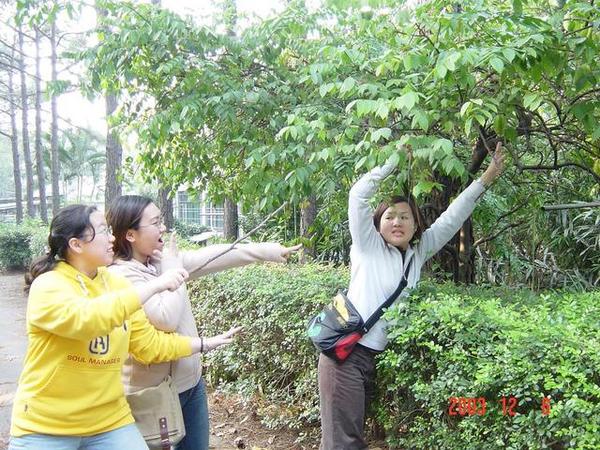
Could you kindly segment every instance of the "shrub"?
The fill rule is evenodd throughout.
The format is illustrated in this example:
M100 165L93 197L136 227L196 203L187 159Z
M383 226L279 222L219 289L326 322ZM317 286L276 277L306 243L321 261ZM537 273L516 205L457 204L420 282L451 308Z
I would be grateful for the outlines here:
M374 403L374 417L377 425L384 427L391 448L432 449L527 449L600 448L600 292L582 293L557 292L538 294L523 290L456 287L450 284L438 285L423 280L404 308L393 307L386 313L389 323L390 345L378 358L377 398ZM207 355L209 384L223 383L249 395L258 394L271 408L257 408L267 425L297 427L318 423L317 356L305 333L306 322L341 287L348 286L348 269L311 264L307 265L268 265L252 266L202 278L191 286L194 309L202 335L213 335L235 324L244 325L245 331L235 344ZM486 399L487 410L484 415L452 416L448 413L450 397L482 397ZM515 416L503 415L501 398L506 396L507 410L512 396L518 399ZM549 397L551 412L548 417L542 414L541 397Z
M600 448L600 343L599 336L600 292L578 294L565 292L536 295L523 291L505 290L496 292L479 288L464 289L448 285L438 287L426 284L413 294L407 309L393 308L386 314L390 324L390 344L378 363L380 396L377 417L386 429L390 445L418 449L444 449L467 448L489 449ZM483 415L449 415L450 397L486 398L487 410ZM542 397L549 398L551 411L549 416L542 415ZM517 399L516 416L507 414L511 396ZM507 415L503 415L502 397L505 401Z
M243 336L232 345L206 355L208 367L206 375L209 383L234 382L237 390L250 394L260 393L267 402L280 407L261 411L266 423L275 426L284 425L294 428L318 421L318 393L316 373L317 353L305 334L305 328L309 318L341 287L346 286L349 278L347 269L320 265L286 265L264 264L250 266L202 278L190 286L195 313L202 335L212 335L225 331L235 324L244 326Z
M175 219L174 224L174 230L178 232L176 233L180 236L187 239L194 235L202 233L206 231L210 231L210 228L200 224L191 223L187 223L182 221L178 219Z
M34 258L44 253L47 242L48 230L47 226L38 221L27 221L22 224L0 224L0 269L26 269Z

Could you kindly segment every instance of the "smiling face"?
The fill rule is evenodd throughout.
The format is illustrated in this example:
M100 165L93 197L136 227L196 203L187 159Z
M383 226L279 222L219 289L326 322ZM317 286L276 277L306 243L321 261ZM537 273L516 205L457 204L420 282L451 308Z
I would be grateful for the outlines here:
M144 264L152 254L154 250L162 251L164 243L162 239L163 233L167 230L162 222L162 218L160 210L154 203L150 203L144 209L138 225L137 229L128 229L126 238L131 245L133 252L133 257Z
M69 259L76 259L75 265L90 276L94 275L97 268L103 266L109 266L113 261L113 247L114 237L110 228L108 226L104 214L98 211L94 211L89 216L91 225L80 238L71 238L70 242L71 250Z
M386 209L383 214L379 226L379 231L386 242L401 249L406 250L416 231L416 222L409 204L406 201L394 204Z

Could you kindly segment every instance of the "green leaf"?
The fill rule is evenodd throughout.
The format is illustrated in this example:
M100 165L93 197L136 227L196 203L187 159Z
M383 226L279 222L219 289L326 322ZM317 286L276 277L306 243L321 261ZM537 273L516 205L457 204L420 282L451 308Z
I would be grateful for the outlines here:
M524 108L534 111L538 109L541 104L543 100L543 98L537 94L535 93L529 93L524 96L523 100L523 104Z
M513 61L516 55L516 53L514 49L510 48L503 48L502 51L503 55L507 60L510 64Z
M359 117L363 117L373 112L378 105L374 100L359 100L356 102L357 110L357 116Z
M506 117L503 115L496 115L495 119L494 120L494 129L498 135L503 136L506 128Z
M413 118L411 126L415 129L417 124L422 130L426 132L428 130L429 126L429 118L426 112L422 110L417 110L413 117Z
M383 138L388 139L391 137L391 133L392 133L391 129L386 127L387 128L381 128L377 130L374 131L371 135L371 142L376 143L383 137Z
M340 89L340 94L344 95L345 94L350 91L354 88L356 84L356 80L351 77L349 77L344 80Z
M436 64L435 71L435 77L438 79L444 79L446 76L448 70L443 60L438 60L438 63Z
M503 72L504 68L504 63L500 58L496 57L495 57L490 60L490 63L494 69L495 70L500 74Z
M460 110L460 116L465 116L470 109L471 109L473 104L472 103L471 101L466 101L462 106Z
M379 105L377 109L376 114L378 116L382 119L387 119L387 118L389 114L389 104L386 100L380 99Z
M461 57L461 53L457 52L453 52L446 56L444 63L447 69L452 72L456 70L456 63L459 61Z
M335 86L334 83L327 83L322 85L321 85L319 89L319 93L321 97L325 97L334 87Z
M410 91L399 97L394 100L394 108L398 109L404 108L407 112L411 110L419 101L419 97L417 93L413 91Z
M522 15L523 10L522 1L523 0L512 0L513 12L514 15Z
M431 181L427 181L423 180L424 181L419 181L413 188L412 193L416 198L420 197L421 194L429 194L433 189L436 185L437 184Z

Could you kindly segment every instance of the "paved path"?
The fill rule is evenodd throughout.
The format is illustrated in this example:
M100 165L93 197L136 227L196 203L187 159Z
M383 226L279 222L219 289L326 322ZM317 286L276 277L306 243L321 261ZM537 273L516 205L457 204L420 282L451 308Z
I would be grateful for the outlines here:
M0 274L0 449L4 450L7 445L12 403L27 346L27 341L25 329L25 318L26 298L23 292L23 273Z
M12 403L27 347L27 342L25 321L26 297L23 291L23 273L0 273L0 450L6 450L8 443ZM232 445L225 442L215 435L215 430L211 430L211 443L210 448L216 450L233 449Z

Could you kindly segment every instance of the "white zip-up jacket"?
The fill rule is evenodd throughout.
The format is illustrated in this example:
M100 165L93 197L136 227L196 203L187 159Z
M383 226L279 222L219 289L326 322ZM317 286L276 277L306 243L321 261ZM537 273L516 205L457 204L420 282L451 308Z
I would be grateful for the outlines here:
M351 262L351 277L348 293L349 299L365 321L376 311L397 288L405 269L405 264L412 260L407 282L407 287L395 303L404 302L408 294L408 289L414 288L419 280L423 264L436 253L453 237L473 211L477 200L485 190L483 183L479 180L475 181L459 195L430 227L424 231L418 243L414 247L408 246L404 260L399 249L387 243L375 227L373 221L373 211L369 204L381 181L394 170L395 165L388 164L375 168L360 178L349 191L349 225L352 241L350 256ZM387 344L386 323L381 318L359 342L363 345L377 351L383 350Z
M202 269L198 270L204 263L230 246L229 244L215 245L193 251L179 252L183 268L189 272L191 280L207 274L260 261L286 262L282 255L284 247L277 243L238 244L234 249L221 256ZM123 367L122 379L127 394L160 384L170 372L178 393L191 389L198 383L201 377L200 355L196 354L170 363L148 365L139 363L130 356ZM185 284L173 292L166 291L151 298L142 306L150 322L160 331L173 332L187 336L198 337L198 331ZM108 269L127 278L134 284L145 284L159 275L159 268L151 264L146 265L134 259L128 260L117 259Z

